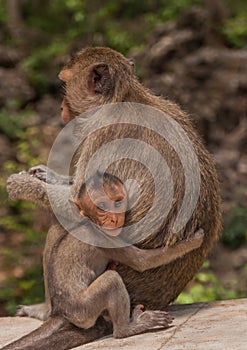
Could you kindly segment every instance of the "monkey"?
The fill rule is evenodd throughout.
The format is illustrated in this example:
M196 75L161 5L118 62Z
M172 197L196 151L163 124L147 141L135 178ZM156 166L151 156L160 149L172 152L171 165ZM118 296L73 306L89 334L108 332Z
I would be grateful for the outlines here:
M66 284L68 288L60 287L63 279L64 270L54 268L56 261L60 254L70 255L74 250L71 246L70 240L72 236L65 232L52 248L50 266L54 267L49 277L53 320L60 315L56 321L61 325L62 321L66 322L67 319L79 328L90 328L96 321L101 313L107 320L109 315L103 315L102 311L107 310L113 323L113 337L120 338L141 333L155 326L167 328L172 321L172 317L167 312L155 310L143 311L143 305L136 305L132 313L133 318L129 319L130 311L130 303L127 291L120 276L114 271L106 270L109 260L108 255L115 257L122 262L126 263L133 268L142 271L168 263L195 249L199 248L203 240L203 230L198 230L195 236L189 241L177 243L174 247L159 248L147 250L143 250L133 246L109 250L80 243L80 266L83 271L80 293L73 296L73 305L64 309L63 305L67 304L66 299L71 285L69 280ZM89 235L92 228L91 223L96 224L102 234L116 238L121 234L121 229L124 224L127 205L127 193L122 182L116 177L107 173L102 174L98 172L80 187L78 196L70 200L73 205L73 209L80 218L83 225L89 222ZM28 348L24 337L19 341L24 342L10 345L15 347ZM74 267L67 263L68 271ZM59 299L54 295L59 294ZM46 342L41 345L46 347Z
M221 203L217 173L213 159L205 148L188 115L177 105L169 100L155 95L141 84L136 77L132 64L120 53L105 47L92 47L83 49L76 54L61 71L59 77L64 83L65 93L61 108L61 116L64 121L70 121L78 115L93 108L121 102L126 103L136 103L152 107L168 115L182 127L192 144L198 159L201 179L199 196L196 207L190 218L178 234L174 234L172 227L181 206L185 184L181 164L173 148L156 134L147 130L132 127L124 126L114 129L110 127L103 130L98 130L82 143L76 168L71 189L74 193L78 193L88 160L99 146L104 144L105 140L110 140L114 137L139 137L154 147L164 156L171 171L172 178L174 182L174 194L172 207L160 228L145 239L135 244L138 248L147 249L172 246L180 240L187 239L194 236L200 227L204 230L203 242L199 248L188 253L166 265L139 272L121 262L117 270L123 281L130 296L131 305L144 304L149 310L162 309L177 297L201 266L221 231ZM42 330L30 335L30 342L34 344L36 349L41 349L50 344L57 344L57 349L65 349L94 340L103 335L110 334L109 324L100 317L94 326L87 330L79 330L70 323L61 320L59 315L51 319L52 324L45 323ZM50 207L47 191L54 192L58 202L62 199L57 195L68 187L58 182L54 183L46 183L36 174L14 174L9 177L7 184L10 199L22 199L29 200L44 207ZM127 215L127 222L137 221L148 211L154 189L150 184L150 174L142 168L141 164L133 161L124 161L112 167L112 173L118 177L133 178L137 175L142 181L143 200ZM49 258L51 254L52 247L63 233L64 229L56 220L48 232L47 242L44 253L44 271L47 276ZM74 244L73 255L76 261L80 259L80 244ZM28 349L27 344L18 346L10 345L5 349ZM46 282L46 305L50 305L48 283ZM60 262L60 269L68 268L63 255ZM77 283L76 277L71 283L76 287ZM49 331L49 336L44 335L45 331ZM49 176L45 168L45 178ZM69 234L69 239L73 241L73 236ZM69 305L69 297L65 301ZM125 257L131 259L131 254ZM163 125L167 124L164 118ZM44 318L49 315L49 311Z
M84 222L85 222L87 217L94 223L98 225L104 233L113 237L119 235L125 219L125 214L127 195L122 183L119 179L112 175L105 173L103 178L108 181L108 185L119 185L115 190L122 201L118 201L118 205L124 206L118 216L117 220L119 224L118 229L109 227L105 229L103 222L107 222L111 220L109 226L114 225L114 218L107 213L108 217L107 218L101 214L106 214L104 210L102 210L102 206L110 207L111 203L104 193L102 194L100 190L100 183L99 181L102 176L99 172L87 182L87 186L91 189L91 197L86 190L86 183L83 183L79 191L78 198L69 201L76 205ZM172 247L167 247L159 249L140 250L134 246L126 247L124 251L117 249L104 249L105 253L109 255L114 259L118 260L120 258L122 262L130 266L135 270L142 271L166 264L197 248L201 245L203 237L203 230L199 229L196 233L189 241L183 241L178 243ZM22 316L26 315L40 319L45 320L49 312L49 306L42 304L36 304L38 305L26 306L21 306L16 315ZM99 209L95 204L101 200L99 204ZM114 267L116 267L115 263L109 265ZM93 203L91 199L92 195L94 199ZM21 174L25 176L25 171ZM124 255L120 257L121 253Z

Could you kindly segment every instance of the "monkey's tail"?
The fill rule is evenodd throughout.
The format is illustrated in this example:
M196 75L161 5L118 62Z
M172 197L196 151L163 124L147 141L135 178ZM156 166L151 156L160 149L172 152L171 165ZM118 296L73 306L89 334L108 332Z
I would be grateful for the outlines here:
M81 329L73 325L66 320L60 317L52 317L45 322L42 326L21 338L1 348L1 350L46 350L50 349L55 350L67 350L87 343L100 338L101 337L112 333L112 328L110 323L105 321L101 316L92 328L86 329Z

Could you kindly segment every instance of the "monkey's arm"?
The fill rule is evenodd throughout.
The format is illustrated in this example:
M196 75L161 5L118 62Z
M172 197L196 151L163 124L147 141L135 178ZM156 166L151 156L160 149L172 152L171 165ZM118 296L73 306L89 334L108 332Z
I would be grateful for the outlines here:
M7 183L7 190L9 194L10 199L15 200L20 199L30 201L42 207L47 208L51 210L50 200L53 204L59 211L59 215L67 217L69 208L68 200L65 200L70 187L63 185L56 185L48 184L31 175L26 172L22 172L18 174L13 174L8 178Z
M200 247L203 241L204 233L203 229L199 229L195 234L193 238L188 241L182 241L170 247L151 249L140 249L134 246L129 246L122 248L98 248L103 250L107 257L115 261L117 261L130 267L137 271L141 272L167 264L171 262Z

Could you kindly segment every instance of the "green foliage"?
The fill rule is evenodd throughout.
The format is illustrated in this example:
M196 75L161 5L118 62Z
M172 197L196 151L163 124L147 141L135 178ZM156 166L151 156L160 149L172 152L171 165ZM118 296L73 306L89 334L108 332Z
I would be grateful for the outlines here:
M5 24L7 20L7 17L6 4L4 0L0 0L0 25L3 24Z
M233 47L237 48L241 48L246 47L247 43L247 5L246 1L238 0L233 1L229 0L224 0L228 9L231 13L231 17L226 21L221 29L222 32L225 36L228 43Z
M47 90L50 82L50 78L47 74L46 70L51 61L55 60L56 58L60 57L65 54L68 49L68 45L64 42L58 40L50 43L46 48L43 47L33 50L32 54L25 59L22 64L23 65L23 69L27 74L28 78L38 94L39 95L43 95ZM56 75L54 71L54 80Z
M237 48L242 48L246 46L247 44L247 6L245 10L234 17L226 21L222 30L228 41L231 45Z
M29 304L39 302L44 299L44 292L41 261L41 256L39 261L29 257L33 255L33 250L37 251L38 246L43 246L45 234L44 232L36 232L33 220L35 207L32 203L28 203L23 201L8 202L10 209L9 213L0 218L0 226L1 232L7 232L10 241L0 247L1 265L1 270L7 276L5 280L1 282L0 295L0 304L4 304L5 310L11 315L15 314L17 304ZM3 200L3 204L7 205L7 196L5 184L0 178L0 193ZM22 239L17 246L15 238L11 238L13 232L25 233ZM14 277L11 271L17 270L21 271L20 277ZM27 268L25 261L27 259L32 262L32 268Z
M122 28L116 23L114 23L109 26L106 31L105 34L110 47L120 48L117 50L119 50L124 53L128 51L130 49L129 44L130 40L131 42L130 35L131 37L130 33Z
M224 288L210 268L209 261L206 261L203 265L202 269L196 274L193 280L186 289L186 290L179 295L176 302L181 303L190 303L206 301L210 301L228 299L232 299L244 297L245 295L244 291L238 290L237 286L233 286L236 288L228 289Z
M0 132L1 132L7 136L8 138L13 139L19 138L21 134L24 129L24 121L29 117L30 113L26 111L22 113L16 113L17 108L20 103L19 101L10 101L5 107L0 110Z
M1 165L2 171L0 178L0 190L1 204L0 229L3 237L8 237L7 243L2 244L0 248L1 264L1 272L6 275L6 279L1 281L0 296L0 303L9 314L14 314L18 304L37 302L43 299L43 288L41 268L41 261L37 263L38 267L34 266L31 270L25 266L25 258L30 253L30 249L43 245L44 233L40 232L37 233L35 227L35 205L22 201L9 202L6 188L6 179L9 174L16 173L33 165L42 159L36 156L39 152L40 144L37 136L40 132L37 127L30 126L33 111L28 110L16 112L20 109L21 102L17 101L9 101L0 113L0 132L10 139L15 150L15 158L7 161ZM23 271L20 277L16 278L14 271ZM18 243L15 237L19 236L23 233L22 240Z
M148 12L146 15L147 22L153 25L161 24L171 20L177 17L181 12L187 8L191 7L191 6L200 4L203 2L200 0L179 0L175 1L171 0L165 1L161 1L161 5L158 11L154 12Z
M12 277L7 279L6 283L6 287L0 289L0 303L5 303L5 308L9 315L15 315L16 311L18 305L25 305L42 302L44 299L44 286L42 272L41 264L38 266L36 266L30 269L25 270L25 277L15 278Z
M224 229L223 234L221 239L224 244L232 248L232 249L236 249L240 247L243 243L247 242L247 209L242 207L237 207L239 208L234 208L227 221L224 225Z

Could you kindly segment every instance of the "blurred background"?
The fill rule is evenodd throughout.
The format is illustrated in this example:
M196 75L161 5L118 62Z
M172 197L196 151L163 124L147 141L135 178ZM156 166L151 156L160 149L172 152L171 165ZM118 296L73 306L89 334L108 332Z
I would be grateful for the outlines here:
M139 79L156 94L165 96L175 101L191 114L207 147L216 159L222 190L224 228L220 242L216 246L203 267L179 297L177 302L188 302L247 297L247 2L240 0L133 0L52 0L0 0L0 162L1 166L0 185L0 316L14 314L18 304L28 304L42 301L44 297L42 271L42 251L49 220L47 213L24 201L9 202L6 190L6 179L11 174L41 163L45 163L54 139L62 127L60 116L61 92L57 74L70 55L81 48L94 45L109 46L135 59Z

